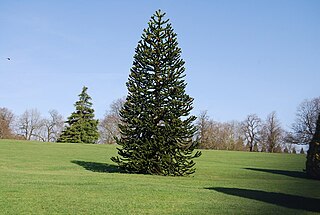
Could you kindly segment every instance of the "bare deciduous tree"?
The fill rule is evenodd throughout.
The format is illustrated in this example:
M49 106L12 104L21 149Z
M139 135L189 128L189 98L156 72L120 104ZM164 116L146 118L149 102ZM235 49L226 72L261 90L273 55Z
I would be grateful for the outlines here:
M63 116L59 114L57 110L50 110L49 113L49 118L46 118L42 119L41 126L41 128L39 132L36 136L42 141L47 142L56 142L63 129L64 122L63 117Z
M197 122L198 132L197 136L199 143L199 148L206 149L230 150L243 150L243 140L241 130L241 123L234 121L227 123L223 123L214 121L209 118L206 111L200 112Z
M115 144L116 142L114 138L116 137L120 138L120 132L118 126L121 122L119 112L123 106L125 101L125 98L121 98L112 102L110 106L110 110L106 112L104 118L100 120L98 127L100 135L99 143Z
M207 115L207 111L202 111L198 117L197 120L196 125L198 129L197 136L197 137L199 144L199 148L208 148L209 142L209 137L210 133L211 123L209 120L209 116Z
M251 114L246 117L242 124L242 128L245 139L246 144L249 148L250 152L254 151L254 149L255 147L257 151L259 137L258 139L258 137L260 133L261 127L261 119L255 114Z
M245 150L244 143L244 136L242 130L242 123L237 121L230 121L232 122L224 123L225 125L228 129L229 133L228 138L229 136L229 145L227 149L229 150L233 150L240 151Z
M12 127L14 119L14 115L9 109L5 108L0 108L0 139L12 138L14 136L12 131Z
M295 144L292 140L293 136L292 138L292 132L284 130L283 133L283 143L282 145L284 152L292 153L294 148L295 148Z
M19 132L26 140L30 140L37 137L37 134L40 130L42 125L42 121L40 113L37 109L29 109L31 110L26 110L19 118L17 124Z
M317 97L310 100L305 100L298 106L296 116L295 122L292 125L292 131L290 138L291 142L297 144L307 144L311 141L316 129L316 124L317 118L320 112L320 97Z
M281 146L283 139L283 130L280 123L278 119L277 120L276 112L273 112L268 115L266 120L264 123L262 130L262 140L263 148L264 148L269 152L281 152Z
M120 110L122 109L126 99L127 98L123 97L118 99L117 99L112 102L110 106L110 109L109 114L111 114L119 117L120 119Z

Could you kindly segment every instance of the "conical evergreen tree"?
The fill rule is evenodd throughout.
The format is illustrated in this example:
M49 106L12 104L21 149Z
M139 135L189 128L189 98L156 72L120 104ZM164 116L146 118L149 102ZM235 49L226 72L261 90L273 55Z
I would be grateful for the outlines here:
M193 98L185 93L186 84L184 80L185 74L184 61L180 58L181 50L178 46L177 37L169 21L164 19L165 14L159 10L152 16L147 29L145 29L135 51L133 66L127 83L128 93L124 106L120 113L123 122L120 126L121 138L116 141L121 147L118 151L119 156L111 159L128 172L180 176L194 173L195 169L193 168L195 164L192 159L201 155L200 152L193 153L197 143L192 140L197 128L192 124L196 117L188 115L192 109Z
M84 86L81 93L79 95L79 100L74 105L77 110L70 115L66 121L67 125L58 139L57 142L81 143L96 143L98 139L99 135L97 127L99 121L94 119L94 110L92 107L92 103L90 102L91 98L87 93L88 88Z
M309 148L307 152L306 170L307 176L311 178L320 179L320 114L319 114L316 127L316 130L312 140L309 144Z

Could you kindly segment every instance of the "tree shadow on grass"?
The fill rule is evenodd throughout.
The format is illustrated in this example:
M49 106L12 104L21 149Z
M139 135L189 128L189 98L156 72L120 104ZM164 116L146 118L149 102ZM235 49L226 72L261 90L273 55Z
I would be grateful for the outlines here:
M94 172L109 173L123 173L125 172L118 167L118 166L110 164L94 162L81 161L77 160L73 160L70 162L78 165L86 169L87 170Z
M275 174L278 174L292 177L297 178L309 179L305 176L307 175L303 172L297 171L280 170L268 169L252 168L251 168L245 168L243 169L250 170L264 172Z
M241 197L260 201L292 209L296 209L314 212L320 212L320 199L312 198L305 197L287 194L281 193L269 192L254 190L235 188L230 188L215 187L211 188L206 188L204 189L212 190L226 194Z

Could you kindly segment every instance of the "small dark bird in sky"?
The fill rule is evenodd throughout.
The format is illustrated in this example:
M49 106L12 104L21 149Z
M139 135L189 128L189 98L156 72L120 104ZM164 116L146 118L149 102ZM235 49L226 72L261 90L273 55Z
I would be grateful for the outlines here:
M11 58L6 58L7 60L11 60Z

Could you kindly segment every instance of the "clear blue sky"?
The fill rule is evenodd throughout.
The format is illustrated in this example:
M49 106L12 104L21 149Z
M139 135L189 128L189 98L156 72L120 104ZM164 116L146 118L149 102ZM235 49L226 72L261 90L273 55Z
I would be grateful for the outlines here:
M7 107L18 115L28 108L36 108L44 115L51 109L56 109L66 117L74 110L73 106L83 85L88 86L98 118L102 117L112 101L126 95L126 83L133 60L134 50L150 17L158 8L166 12L178 36L179 45L182 49L182 56L186 63L187 93L195 98L193 114L199 114L200 110L208 110L209 116L218 121L243 120L247 114L255 113L264 119L269 112L276 111L285 129L293 122L297 105L305 99L320 96L320 0L273 0L259 1L251 0L217 1L213 0L203 1L172 0L146 1L118 0L102 1L74 0L46 1L0 0L0 107Z

